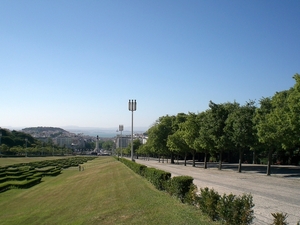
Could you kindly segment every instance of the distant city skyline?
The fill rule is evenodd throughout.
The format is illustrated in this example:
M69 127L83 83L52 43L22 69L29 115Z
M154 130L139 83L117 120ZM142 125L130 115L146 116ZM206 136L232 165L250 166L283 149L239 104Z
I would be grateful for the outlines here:
M39 126L64 127L70 126L117 129L121 123L127 131L131 126L131 113L128 109L128 100L137 100L137 109L134 113L134 131L140 128L149 128L161 116L192 112L196 113L207 110L210 99L216 103L237 102L243 105L247 100L254 100L258 103L259 99L273 96L276 92L290 89L294 84L293 75L300 72L300 13L300 0L285 1L235 0L227 1L211 0L170 1L105 0L99 1L31 1L0 1L0 58L0 80L1 94L0 127L35 127Z

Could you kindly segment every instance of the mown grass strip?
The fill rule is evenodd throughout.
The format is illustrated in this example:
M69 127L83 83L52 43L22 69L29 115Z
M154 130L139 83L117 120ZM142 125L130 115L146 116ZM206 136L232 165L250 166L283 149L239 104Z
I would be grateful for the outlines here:
M176 224L215 224L206 217L202 215L200 211L190 206L181 203L164 192L159 191L145 179L136 174L124 165L111 157L100 157L84 164L86 170L80 171L74 167L63 171L61 175L56 177L45 177L39 185L23 190L11 190L0 195L0 224L97 224Z

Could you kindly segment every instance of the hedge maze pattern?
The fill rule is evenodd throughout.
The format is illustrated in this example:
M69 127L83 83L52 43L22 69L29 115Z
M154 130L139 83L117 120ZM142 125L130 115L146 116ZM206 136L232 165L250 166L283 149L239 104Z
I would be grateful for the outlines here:
M31 187L41 182L43 176L56 176L61 174L62 170L71 167L78 167L79 165L91 160L95 159L95 157L74 157L70 158L53 160L48 160L35 162L25 163L21 163L7 166L3 167L0 167L0 193L8 190L13 188L17 188L22 189Z

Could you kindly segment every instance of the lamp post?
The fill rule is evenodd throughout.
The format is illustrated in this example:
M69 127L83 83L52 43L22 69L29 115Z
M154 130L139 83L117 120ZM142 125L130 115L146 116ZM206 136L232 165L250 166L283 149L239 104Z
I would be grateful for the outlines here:
M29 139L25 138L26 146L26 151L25 149L26 153L25 151L25 157L27 157L27 144L28 140Z
M133 111L136 111L136 100L129 100L128 107L129 105L129 111L131 111L132 112L132 116L131 131L131 160L134 161L133 157Z
M123 125L119 125L119 130L121 133L121 137L120 135L121 141L121 159L122 157L122 148L123 142L122 137ZM119 141L119 143L120 143L120 142Z

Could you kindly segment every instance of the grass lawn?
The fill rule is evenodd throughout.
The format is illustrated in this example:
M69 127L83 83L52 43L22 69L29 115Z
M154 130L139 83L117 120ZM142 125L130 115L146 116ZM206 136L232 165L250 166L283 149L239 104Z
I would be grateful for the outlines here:
M133 172L123 164L111 157L99 157L95 159L84 164L84 171L80 171L74 167L64 170L61 175L54 177L43 177L42 183L27 189L15 189L9 190L0 194L0 224L23 224L37 225L46 224L86 224L90 225L95 224L140 224L153 224L157 225L170 224L174 225L179 224L217 224L212 222L198 210L191 206L182 204L178 200L171 197L166 193L158 190L151 184L143 178Z

